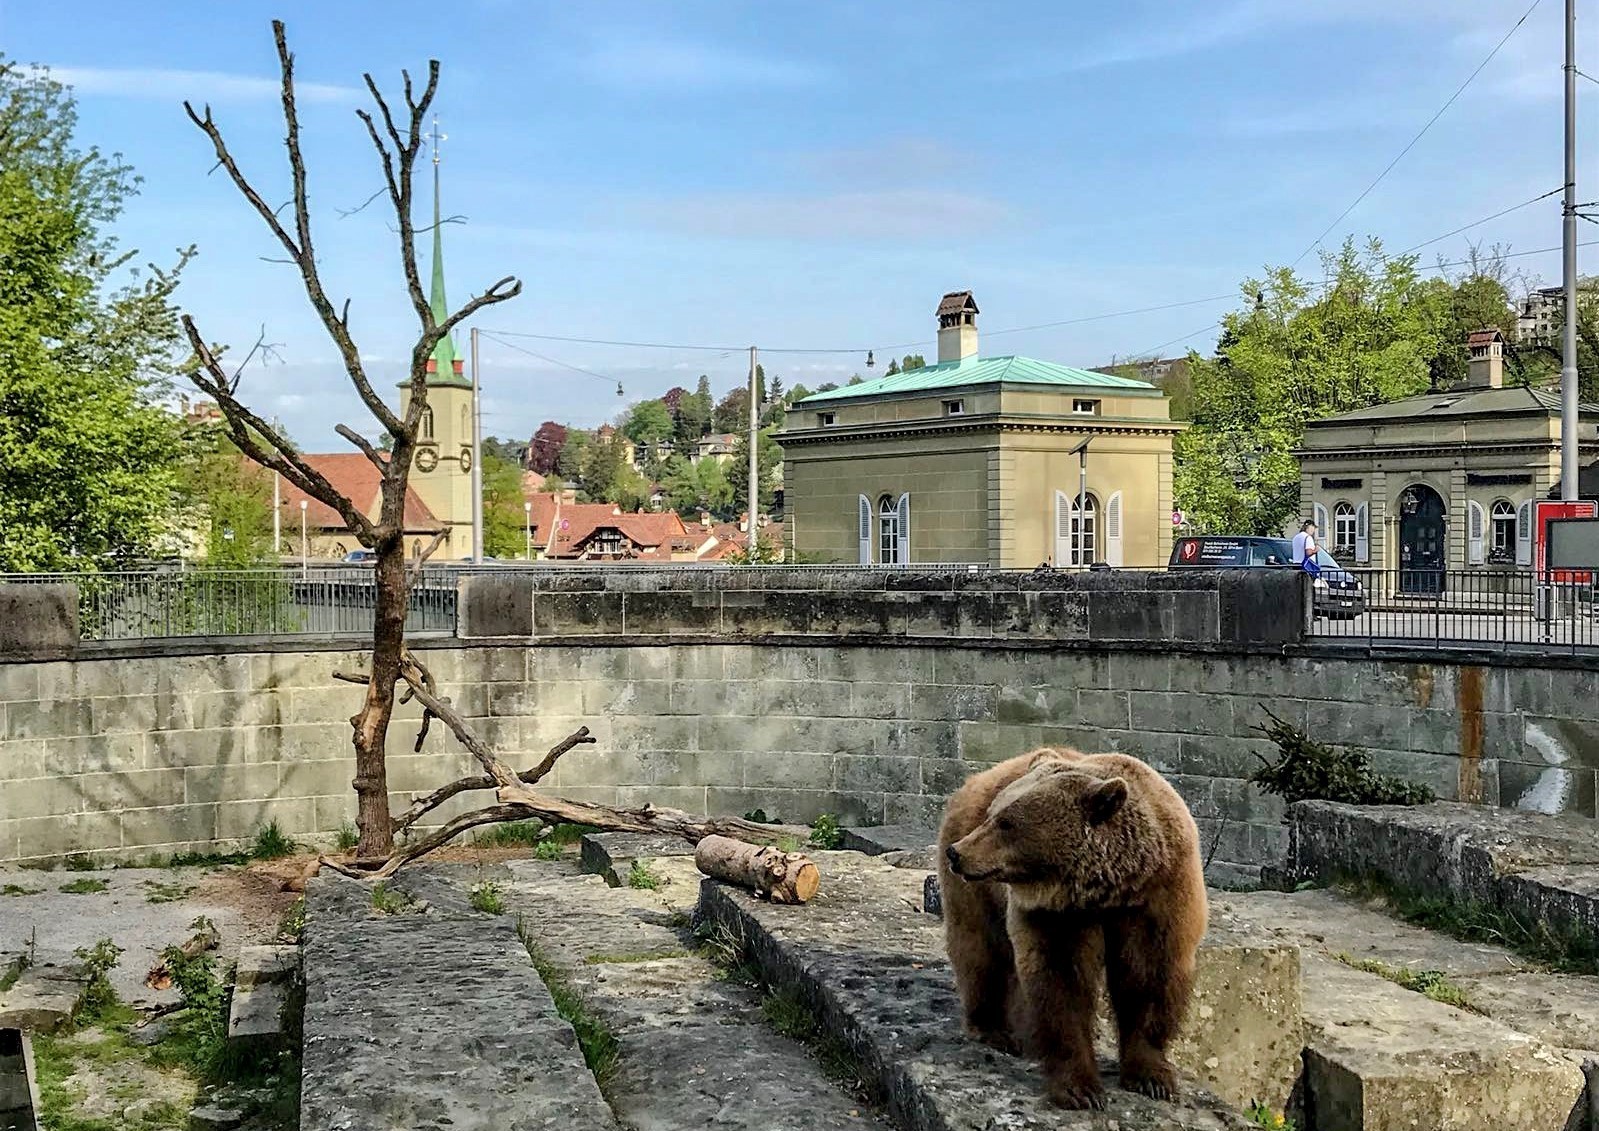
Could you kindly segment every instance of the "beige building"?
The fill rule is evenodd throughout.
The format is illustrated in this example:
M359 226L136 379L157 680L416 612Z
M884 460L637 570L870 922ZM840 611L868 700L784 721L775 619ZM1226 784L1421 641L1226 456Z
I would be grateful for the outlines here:
M1172 439L1184 425L1171 421L1165 396L1146 382L1016 356L980 357L976 305L969 291L946 294L938 307L938 363L807 397L790 407L783 430L785 505L793 545L799 559L866 564L977 563L1003 568L1082 567L1097 562L1132 568L1166 564L1172 537Z
M1300 451L1302 512L1317 521L1324 545L1342 562L1401 572L1401 587L1432 590L1443 580L1440 571L1473 568L1511 570L1531 564L1532 502L1557 490L1560 464L1560 404L1558 390L1503 385L1503 338L1496 329L1471 334L1468 380L1450 392L1427 394L1334 416L1308 425ZM1581 464L1588 464L1599 451L1599 407L1584 404L1579 428Z

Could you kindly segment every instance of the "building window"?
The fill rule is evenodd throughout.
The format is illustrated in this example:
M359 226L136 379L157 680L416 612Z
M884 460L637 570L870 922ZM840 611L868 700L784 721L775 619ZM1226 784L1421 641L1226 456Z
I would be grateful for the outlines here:
M1068 554L1069 564L1075 566L1089 566L1097 559L1097 501L1091 493L1082 497L1080 510L1078 496L1074 495L1070 498L1071 518L1069 533Z
M829 427L835 425L835 414L831 412L823 412L818 414L818 425L821 427Z
M943 402L944 411L947 416L961 415L964 414L964 400L948 400Z
M899 561L900 530L898 508L894 499L885 494L879 501L879 562L883 564L891 564Z
M1335 554L1345 558L1353 557L1355 552L1357 529L1356 511L1353 505L1346 502L1341 502L1335 505L1333 516L1333 539Z
M432 440L434 436L434 423L433 408L424 406L419 423L419 431L421 440Z
M1490 515L1491 538L1489 560L1496 562L1509 562L1514 559L1516 544L1516 509L1508 500L1500 499L1492 504Z
M1100 402L1096 400L1084 399L1074 399L1072 403L1072 413L1080 415L1099 415Z

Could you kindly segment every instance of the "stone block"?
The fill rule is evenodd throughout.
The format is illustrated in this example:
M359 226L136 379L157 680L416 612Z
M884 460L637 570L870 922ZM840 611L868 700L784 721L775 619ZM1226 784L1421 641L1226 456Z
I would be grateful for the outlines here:
M586 834L580 841L580 856L582 871L604 877L607 883L616 886L624 882L634 860L675 856L693 857L694 846L682 838L662 835L615 832Z
M489 574L474 574L462 577L458 582L457 597L457 636L463 639L482 639L500 637L529 637L534 635L534 594L530 579L513 575Z
M275 1045L285 1039L283 1017L293 987L285 981L257 983L249 986L237 986L232 996L227 1034L229 1044L257 1047Z
M1302 1110L1306 1124L1320 1131L1405 1131L1420 1127L1465 1131L1500 1131L1508 1127L1537 1131L1564 1131L1577 1105L1586 1103L1584 1074L1574 1062L1543 1043L1486 1018L1443 1005L1375 975L1357 971L1333 959L1306 954L1304 969L1305 1053Z
M234 982L238 988L248 988L271 983L288 983L294 980L299 969L300 959L299 947L295 945L256 945L240 947Z
M82 1000L88 981L87 971L76 963L63 964L41 963L24 970L10 988L0 995L0 1030L13 1029L31 1032L50 1033L68 1025Z
M0 584L0 656L34 660L64 657L76 651L79 641L79 600L76 586L69 583Z

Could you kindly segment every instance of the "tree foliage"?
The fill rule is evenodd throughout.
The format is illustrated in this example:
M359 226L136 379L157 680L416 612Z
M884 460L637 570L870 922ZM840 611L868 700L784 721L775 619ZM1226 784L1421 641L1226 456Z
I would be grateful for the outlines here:
M244 568L277 560L281 549L273 545L273 491L271 477L247 461L240 450L218 429L204 429L197 442L199 449L185 471L185 492L197 515L205 540L205 561L212 568Z
M1193 425L1176 443L1176 499L1199 528L1242 534L1276 534L1299 507L1299 469L1294 454L1308 421L1424 392L1429 388L1450 333L1450 289L1429 284L1417 272L1414 257L1387 258L1375 240L1360 249L1351 242L1323 257L1325 286L1315 286L1285 267L1244 283L1245 309L1226 315L1215 358L1188 357L1194 392Z
M485 446L482 463L483 517L483 545L485 555L500 558L522 557L526 548L524 501L521 488L522 471L518 464Z
M727 518L734 502L734 489L721 462L711 457L692 462L684 458L675 456L668 463L663 483L669 507L681 513L695 515L702 509L719 518Z
M632 407L621 427L622 434L637 444L653 445L670 440L674 434L675 423L671 412L663 401L657 399L642 401Z
M540 474L548 476L556 472L562 449L567 441L567 427L557 422L548 419L540 425L530 440L528 461L531 469Z
M749 398L747 385L740 385L732 390L716 404L713 415L713 430L722 433L731 433L747 431L749 426Z
M181 495L184 433L178 418L161 407L181 333L171 300L187 251L171 271L152 267L115 286L128 263L107 230L138 185L129 165L76 143L76 106L66 89L43 74L0 58L0 569L88 568L152 552L164 534Z

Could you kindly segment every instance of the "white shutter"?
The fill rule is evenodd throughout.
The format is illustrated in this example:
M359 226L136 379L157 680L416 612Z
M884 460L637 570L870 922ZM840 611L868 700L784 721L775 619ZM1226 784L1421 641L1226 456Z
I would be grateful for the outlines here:
M910 538L911 534L909 493L903 493L897 502L898 537L898 565L908 565L912 562Z
M859 496L858 513L859 563L864 566L872 564L872 506L870 501L865 495Z
M1364 502L1356 508L1356 537L1355 554L1357 562L1364 564L1370 562L1370 527L1369 504Z
M1104 518L1106 535L1106 563L1114 568L1120 568L1123 564L1122 511L1122 491L1117 491L1110 496L1106 505Z
M1534 503L1529 500L1518 507L1516 529L1516 562L1518 566L1531 566L1533 558L1533 543L1532 532Z
M1317 542L1318 546L1331 537L1332 533L1328 524L1328 513L1325 506L1319 503L1314 505L1313 512L1313 520L1317 527Z
M1067 567L1071 562L1071 528L1072 500L1062 491L1056 490L1055 498L1054 565L1058 568Z
M1468 499L1468 514L1467 533L1468 539L1467 560L1469 565L1482 565L1485 560L1484 530L1486 522L1485 510L1479 502Z

